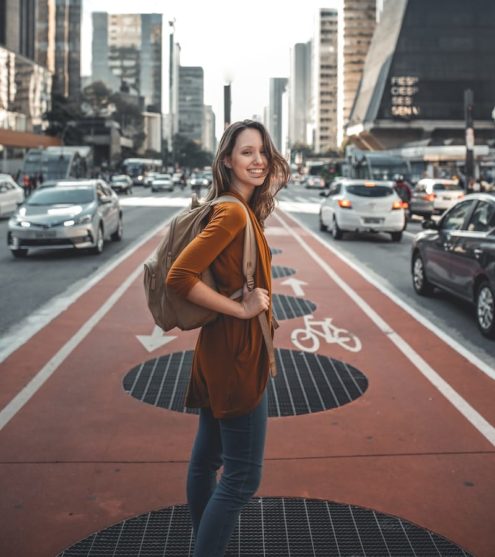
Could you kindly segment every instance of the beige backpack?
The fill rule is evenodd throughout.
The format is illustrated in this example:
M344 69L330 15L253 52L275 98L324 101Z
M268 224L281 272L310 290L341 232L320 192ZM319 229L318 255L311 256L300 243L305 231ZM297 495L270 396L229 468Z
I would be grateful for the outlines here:
M180 296L166 286L166 279L171 266L182 251L201 231L207 224L210 210L213 205L222 202L232 202L240 204L246 212L247 222L245 233L243 259L243 272L248 289L253 290L257 250L255 235L249 212L241 201L232 196L226 195L199 205L194 197L190 208L184 210L172 220L159 247L144 264L144 288L148 306L156 324L166 331L176 327L185 330L201 327L214 320L217 316L216 312L195 304ZM272 338L264 311L258 317L269 356L271 376L276 376L275 359ZM207 269L200 279L213 289L217 290L211 270ZM242 288L229 296L233 299L242 297ZM279 326L273 318L275 327Z

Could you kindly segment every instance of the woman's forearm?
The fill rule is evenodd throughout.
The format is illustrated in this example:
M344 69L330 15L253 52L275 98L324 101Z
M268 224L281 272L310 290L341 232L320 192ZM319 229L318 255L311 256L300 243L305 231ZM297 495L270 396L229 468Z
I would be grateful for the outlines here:
M214 311L242 319L245 313L245 309L242 304L231 299L219 293L208 286L204 282L199 281L192 287L187 296L187 300L201 306L205 307Z

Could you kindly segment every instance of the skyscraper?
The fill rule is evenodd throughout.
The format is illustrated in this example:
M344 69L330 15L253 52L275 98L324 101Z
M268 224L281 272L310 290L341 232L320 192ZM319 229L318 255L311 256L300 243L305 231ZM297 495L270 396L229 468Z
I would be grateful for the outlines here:
M340 121L339 138L342 139L343 133L343 128L348 122L362 74L365 61L376 25L377 7L377 0L343 0L342 18L340 22L343 28L341 37L343 39L339 45L342 76L342 90L339 90L339 103Z
M204 73L202 67L190 66L179 66L179 73L178 126L178 133L201 145L203 140L204 106Z
M322 153L337 149L337 60L338 34L338 10L322 8L318 13L314 55L313 74L313 109L315 130L314 147L316 152Z
M142 96L147 110L154 112L161 112L162 108L162 14L109 14L101 12L94 12L93 18L92 71L93 81L102 81L112 90L118 90L123 83L135 94Z
M288 82L287 78L276 77L278 78L270 78L269 85L268 125L268 127L272 140L279 151L284 152L286 147L282 133L282 129L283 125L282 121L283 113L283 95L286 90Z
M311 102L311 41L304 43L297 43L291 50L289 85L289 141L291 145L298 144L306 144L308 141L308 132L307 128L309 123Z

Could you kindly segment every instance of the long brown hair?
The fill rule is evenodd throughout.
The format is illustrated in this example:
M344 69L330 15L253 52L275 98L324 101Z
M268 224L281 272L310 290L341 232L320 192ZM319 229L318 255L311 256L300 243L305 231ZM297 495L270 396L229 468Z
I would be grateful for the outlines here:
M250 128L258 130L261 134L263 146L268 162L268 173L262 185L254 191L249 203L258 220L262 225L275 208L274 198L277 193L289 180L290 171L288 163L275 147L266 128L259 122L247 119L232 124L225 130L219 144L212 168L213 178L213 183L206 198L207 202L228 191L231 183L231 169L227 168L224 163L226 157L231 157L238 135L244 130Z

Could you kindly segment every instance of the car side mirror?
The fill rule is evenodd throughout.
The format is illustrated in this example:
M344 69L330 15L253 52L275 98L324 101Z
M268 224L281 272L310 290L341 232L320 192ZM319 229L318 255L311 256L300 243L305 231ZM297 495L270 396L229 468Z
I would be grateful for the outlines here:
M320 192L319 196L322 197L328 197L330 194L331 193L327 191L324 191Z
M99 203L102 204L107 204L112 202L112 198L108 196L103 196L99 198Z
M423 220L422 225L422 229L438 230L438 224L434 221L430 219L426 219L428 220Z

